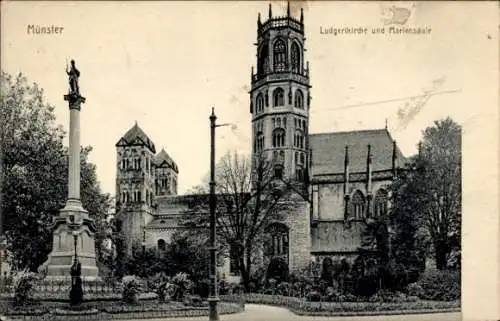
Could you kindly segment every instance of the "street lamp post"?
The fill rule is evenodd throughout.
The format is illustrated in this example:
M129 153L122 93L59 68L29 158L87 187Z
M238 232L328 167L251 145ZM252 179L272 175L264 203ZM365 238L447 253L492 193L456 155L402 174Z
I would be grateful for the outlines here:
M211 131L210 136L211 141L210 160L210 180L209 184L210 190L210 197L209 201L210 209L210 261L209 268L211 284L210 285L210 291L208 300L209 304L209 321L219 321L219 316L217 308L218 298L216 263L216 207L215 184L215 129L217 126L215 123L217 118L214 112L214 108L212 108L212 113L209 118L210 120L210 127Z
M217 268L216 257L217 253L216 234L216 203L215 184L216 186L215 177L215 131L216 127L229 126L236 128L236 125L230 123L216 124L216 120L217 118L214 112L214 108L212 108L212 113L209 118L210 120L210 127L211 131L210 136L211 141L210 160L210 180L209 184L210 188L210 197L209 201L210 211L210 260L209 269L211 285L210 286L210 291L208 300L209 304L209 321L219 321L219 316L217 308L217 304L219 300L218 294L217 277Z

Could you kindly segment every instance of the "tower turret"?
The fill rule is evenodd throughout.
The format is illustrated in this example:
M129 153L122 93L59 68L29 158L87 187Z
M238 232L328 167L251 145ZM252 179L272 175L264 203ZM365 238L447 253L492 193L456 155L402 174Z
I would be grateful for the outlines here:
M250 99L252 118L253 159L263 159L272 160L275 167L275 176L293 178L304 180L307 171L308 153L307 139L309 123L309 107L310 98L309 71L304 59L304 48L305 44L303 14L299 20L291 15L289 2L288 2L286 16L278 17L273 17L271 4L269 7L269 19L264 22L258 23L257 38L257 67L256 73L252 73Z

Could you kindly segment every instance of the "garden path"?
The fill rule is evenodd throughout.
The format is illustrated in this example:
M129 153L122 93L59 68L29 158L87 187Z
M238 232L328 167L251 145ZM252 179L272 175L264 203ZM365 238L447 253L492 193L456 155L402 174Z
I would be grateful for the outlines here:
M301 321L374 321L453 321L460 321L461 317L460 313L447 313L433 314L411 315L378 316L356 317L323 317L301 316L296 315L285 308L275 307L263 305L247 304L245 306L245 312L220 316L220 321L271 321L269 320L284 321L292 320ZM162 320L183 321L202 321L209 320L207 316L203 317L183 318L157 319L153 319L156 321ZM143 320L130 320L133 321L145 321Z

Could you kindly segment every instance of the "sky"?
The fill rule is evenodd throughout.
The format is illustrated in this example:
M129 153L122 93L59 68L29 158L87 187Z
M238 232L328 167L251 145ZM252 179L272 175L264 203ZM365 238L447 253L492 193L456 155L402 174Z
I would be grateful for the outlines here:
M122 135L137 122L154 142L158 151L163 147L179 165L179 190L181 194L200 183L209 170L209 115L213 106L220 123L234 123L237 128L222 127L217 130L216 157L232 150L248 153L251 147L250 132L249 96L251 67L256 65L257 16L260 11L263 20L267 19L269 2L69 2L2 2L1 25L1 70L14 74L21 72L44 89L45 100L56 107L57 122L69 129L69 109L62 96L67 92L66 60L74 59L81 73L80 90L87 100L81 111L81 144L94 147L89 159L97 165L97 173L104 192L115 193L116 160L115 145ZM432 28L428 35L371 34L372 28L382 28L392 3L303 1L292 3L292 15L299 17L298 7L303 6L307 49L305 60L310 62L311 92L310 133L384 128L387 121L389 131L405 155L414 154L423 129L448 115L464 126L464 135L474 135L493 119L498 120L498 9L494 3L446 3L434 2L397 4L411 11L405 27ZM337 35L320 33L329 28L367 27L367 35ZM64 27L61 34L32 35L27 32L28 25ZM273 15L285 15L286 2L273 2Z

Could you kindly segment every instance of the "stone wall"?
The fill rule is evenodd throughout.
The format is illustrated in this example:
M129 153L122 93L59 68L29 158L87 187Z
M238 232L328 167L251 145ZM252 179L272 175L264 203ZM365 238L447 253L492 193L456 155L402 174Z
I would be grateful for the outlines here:
M310 221L310 206L308 202L304 201L300 201L295 204L294 208L284 214L283 222L288 226L289 230L289 269L291 272L302 268L308 266L310 259L311 244Z

